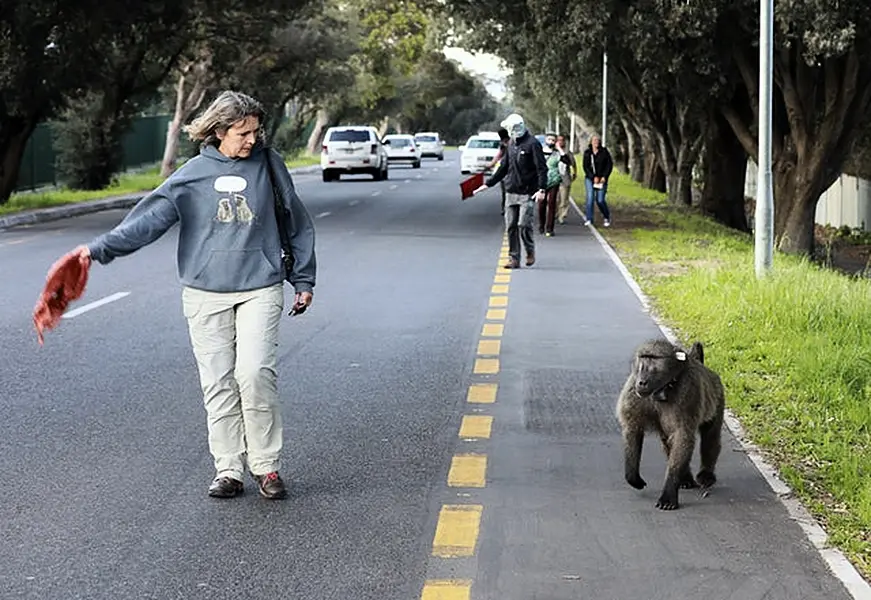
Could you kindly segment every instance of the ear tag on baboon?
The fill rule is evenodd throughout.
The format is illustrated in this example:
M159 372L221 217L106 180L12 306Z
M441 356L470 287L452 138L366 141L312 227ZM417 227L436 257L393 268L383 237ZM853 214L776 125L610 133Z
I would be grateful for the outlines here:
M686 359L686 354L681 351L677 351L675 355L678 361L685 361Z

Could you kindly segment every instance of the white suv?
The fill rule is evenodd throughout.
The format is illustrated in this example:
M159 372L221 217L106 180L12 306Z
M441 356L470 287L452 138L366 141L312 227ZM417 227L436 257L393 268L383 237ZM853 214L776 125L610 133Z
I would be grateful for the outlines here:
M375 181L388 180L388 155L379 138L377 131L372 126L338 126L329 128L325 134L322 147L321 162L323 181L327 182L340 179L341 174L371 174Z
M419 132L414 135L414 139L421 151L421 157L437 157L439 161L444 160L444 147L442 142L438 133L434 132Z

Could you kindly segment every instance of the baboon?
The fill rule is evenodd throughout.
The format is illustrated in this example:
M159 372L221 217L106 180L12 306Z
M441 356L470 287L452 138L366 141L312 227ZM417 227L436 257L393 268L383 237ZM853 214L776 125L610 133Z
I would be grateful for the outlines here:
M655 507L664 510L679 509L678 489L700 488L703 495L716 482L715 469L721 449L721 434L724 417L725 393L719 376L704 365L704 350L701 342L695 342L688 352L664 339L647 340L638 347L634 355L631 371L621 391L616 408L617 417L622 427L625 479L634 488L643 489L646 485L639 472L644 433L651 431L659 434L667 461L665 483ZM695 445L696 430L700 435L700 470L694 479L690 464Z

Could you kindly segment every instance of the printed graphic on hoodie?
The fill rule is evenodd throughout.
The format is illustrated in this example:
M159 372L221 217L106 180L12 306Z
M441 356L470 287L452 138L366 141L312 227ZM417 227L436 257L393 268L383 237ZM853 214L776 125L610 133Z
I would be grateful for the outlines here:
M228 194L219 198L216 218L219 222L230 223L236 220L241 223L250 224L254 219L254 214L248 204L246 197L240 193L247 189L248 181L242 177L234 175L218 177L214 183L214 189L223 195Z

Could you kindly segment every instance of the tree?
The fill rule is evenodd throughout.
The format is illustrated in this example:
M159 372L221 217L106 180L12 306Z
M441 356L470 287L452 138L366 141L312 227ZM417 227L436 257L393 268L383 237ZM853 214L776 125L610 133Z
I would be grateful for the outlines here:
M802 3L784 2L776 5L775 18L774 78L772 133L772 162L775 208L775 236L778 246L788 252L809 254L814 248L815 209L820 196L840 175L860 135L868 127L871 104L871 39L858 33L871 28L871 10L863 0L842 0L836 3L811 0ZM732 40L730 56L738 72L745 92L746 106L743 111L733 103L721 107L723 115L748 154L758 162L756 126L758 122L758 52L754 47L758 29L757 13L752 2L744 1L730 9L722 18L736 19L728 32Z
M54 115L63 104L67 95L76 93L83 81L87 81L93 71L99 71L99 63L92 63L87 52L104 4L93 1L83 1L72 4L58 0L5 0L0 17L0 129L0 205L7 202L16 185L22 158L27 142L39 122Z

